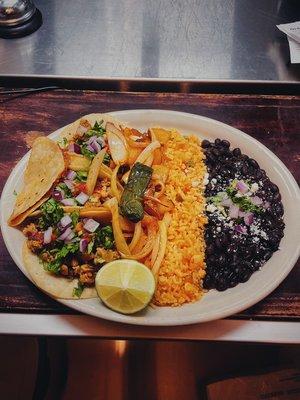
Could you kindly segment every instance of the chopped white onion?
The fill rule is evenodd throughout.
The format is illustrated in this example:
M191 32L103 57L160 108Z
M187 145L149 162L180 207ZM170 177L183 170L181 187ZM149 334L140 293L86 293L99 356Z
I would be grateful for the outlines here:
M80 124L77 129L76 131L76 135L80 136L81 138L89 129L89 128Z
M82 205L84 205L87 201L89 198L89 196L85 193L81 192L76 198L75 196L75 200Z
M62 240L62 241L68 238L68 237L72 232L72 230L69 226L58 238L58 240Z
M76 204L74 199L72 198L65 198L67 199L62 199L61 202L63 204L66 206L75 206Z
M49 244L51 242L53 229L54 228L50 227L45 231L44 232L44 236L43 240L44 244Z
M74 189L74 185L73 184L71 181L66 179L65 181L64 179L64 182L68 188L72 191Z
M66 238L65 237L65 242L67 243L71 242L74 237L75 237L75 234L72 230Z
M84 229L85 229L90 232L92 233L96 231L96 230L99 226L100 224L96 221L92 219L88 219L85 223L84 225Z
M72 220L70 216L68 215L66 215L62 217L60 221L60 225L62 228L66 228L70 226L72 224Z

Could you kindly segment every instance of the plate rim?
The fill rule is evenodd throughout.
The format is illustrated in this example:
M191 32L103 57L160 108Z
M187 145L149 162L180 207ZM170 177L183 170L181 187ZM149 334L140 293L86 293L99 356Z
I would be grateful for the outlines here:
M260 301L274 291L290 272L299 258L300 252L300 241L289 261L289 267L274 281L269 283L259 296L255 296L245 304L244 300L226 312L221 310L214 313L212 318L208 316L201 318L201 314L189 316L183 319L178 317L169 318L165 320L153 321L147 317L142 317L128 316L111 311L109 315L101 316L92 310L83 310L80 305L87 300L70 300L58 299L48 294L47 295L60 303L73 309L98 318L128 324L144 326L176 326L193 324L213 321L222 318L228 317L252 306ZM200 120L223 127L233 132L263 149L269 157L275 160L280 169L284 171L287 176L289 181L289 185L293 190L293 194L296 199L300 201L300 189L293 175L281 160L270 150L263 144L243 131L221 121L211 118L196 114L172 110L156 109L130 109L115 111L105 113L122 120L122 116L130 113L134 115L146 112L150 114L157 113L168 115L176 114L178 116L195 120ZM9 186L19 174L20 164L25 163L30 153L30 149L18 162L14 167L8 177L2 190L0 203L1 207L0 211L1 231L5 245L9 253L19 270L32 282L31 277L22 270L10 245L6 236L6 232L7 222L4 218L4 214L2 204ZM57 136L67 124L46 136L51 138ZM42 293L46 293L38 287L33 283ZM171 306L167 308L173 309Z

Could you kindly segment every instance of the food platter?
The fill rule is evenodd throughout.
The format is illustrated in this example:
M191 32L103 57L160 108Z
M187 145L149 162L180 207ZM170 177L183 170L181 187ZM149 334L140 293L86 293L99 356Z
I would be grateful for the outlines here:
M180 325L208 321L228 316L240 311L254 304L263 298L276 288L293 267L299 255L300 245L297 239L297 228L300 223L299 200L299 189L294 179L287 169L275 155L253 138L238 130L214 120L195 115L170 111L156 110L130 110L110 113L112 116L139 129L145 129L150 126L159 126L163 128L175 128L184 134L195 134L204 139L214 140L219 137L229 140L233 147L238 147L247 154L255 159L266 171L271 180L276 183L280 190L285 211L284 218L286 226L285 235L280 244L280 251L276 252L262 269L254 273L248 281L224 292L210 290L200 301L179 307L149 308L137 314L129 316L116 313L105 307L98 299L76 300L58 300L64 304L79 311L102 318L127 323L143 325ZM23 172L28 159L28 154L17 165L9 177L2 194L1 215L1 225L4 239L7 247L13 259L24 274L28 277L22 261L21 250L24 239L22 233L8 226L6 222L10 214L15 200L13 192L20 188ZM49 136L55 139L59 134L58 130Z

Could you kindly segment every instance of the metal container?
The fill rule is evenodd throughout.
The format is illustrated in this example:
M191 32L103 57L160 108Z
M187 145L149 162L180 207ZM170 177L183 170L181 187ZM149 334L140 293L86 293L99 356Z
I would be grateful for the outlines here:
M33 1L29 0L0 0L0 37L5 38L14 38L24 36L29 34L35 31L41 26L42 22L42 17L40 12L34 5Z

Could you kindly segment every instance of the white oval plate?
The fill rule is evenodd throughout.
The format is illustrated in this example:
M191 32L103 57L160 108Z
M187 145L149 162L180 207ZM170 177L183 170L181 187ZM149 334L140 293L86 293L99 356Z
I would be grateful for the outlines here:
M229 140L232 147L240 147L243 152L256 160L267 173L271 180L277 184L280 190L285 211L284 218L286 226L285 235L280 244L280 250L275 253L262 269L254 273L248 281L224 292L210 291L198 302L177 307L148 308L141 313L130 316L119 314L105 307L98 299L78 300L56 300L63 304L81 312L109 320L130 324L163 326L182 325L209 321L226 317L246 309L261 300L275 289L283 280L293 267L299 257L300 249L299 233L300 219L300 190L294 178L285 166L275 155L259 142L241 131L215 120L192 114L161 110L129 110L109 113L114 117L139 129L146 129L151 126L158 126L166 128L175 128L184 134L195 134L202 138L213 140L218 137ZM19 230L9 227L6 222L12 210L15 199L13 192L21 187L24 170L30 154L26 154L16 166L9 177L3 190L1 204L1 227L5 243L10 254L21 271L30 279L25 269L22 261L21 252L24 236ZM60 129L49 136L54 139L59 135Z

